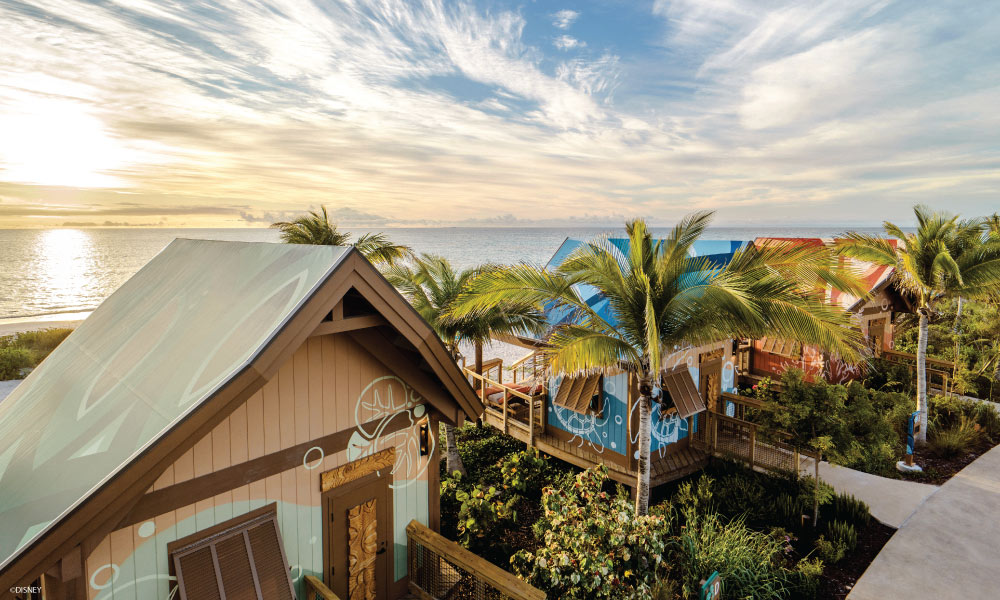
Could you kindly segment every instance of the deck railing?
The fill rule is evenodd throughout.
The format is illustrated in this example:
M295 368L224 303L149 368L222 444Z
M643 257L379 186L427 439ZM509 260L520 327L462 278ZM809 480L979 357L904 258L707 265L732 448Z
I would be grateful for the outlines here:
M695 447L714 455L743 462L752 468L758 468L772 472L798 475L803 465L803 457L815 461L818 456L815 452L798 448L780 441L758 439L758 424L716 412L707 411L699 414L699 428L692 439ZM749 409L753 408L752 403L741 403Z
M508 368L512 375L512 380L515 384L519 381L534 380L544 373L544 366L542 363L542 353L536 350L527 354L510 365Z
M340 600L338 596L333 593L324 583L315 576L308 575L305 577L307 596L310 600Z
M445 538L427 527L414 520L407 527L407 555L410 578L409 584L410 592L424 600L453 599L492 600L512 599L519 600L545 600L546 594L510 573L476 555L454 542Z
M487 411L501 418L501 429L505 434L509 434L512 421L528 428L528 446L532 445L536 435L536 430L543 431L544 427L544 393L537 396L533 396L498 381L476 373L467 367L463 371L473 388L484 404ZM503 395L499 401L499 409L494 401L490 400L488 392L491 387ZM524 410L511 409L511 402L515 398L523 402L526 406L527 415L523 414Z
M927 383L929 389L937 389L943 394L949 392L949 381L954 368L954 362L935 358L927 357L926 361L927 371ZM916 373L917 359L915 354L908 353L891 350L882 350L881 358L893 363L907 366L914 374Z

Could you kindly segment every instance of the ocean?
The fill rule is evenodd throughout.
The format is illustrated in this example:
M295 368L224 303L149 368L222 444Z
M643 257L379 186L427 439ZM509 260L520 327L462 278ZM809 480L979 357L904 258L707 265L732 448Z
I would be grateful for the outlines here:
M5 319L67 315L91 311L174 238L278 242L278 232L270 229L57 228L0 230L0 322ZM490 262L511 263L522 261L543 265L566 237L591 239L608 232L624 235L624 231L607 228L456 228L395 228L383 230L393 241L411 246L416 252L443 255L459 268ZM847 227L748 227L709 229L704 238L709 239L749 240L761 236L788 237L833 237L844 232ZM867 233L881 233L878 228L852 228ZM665 235L669 229L653 229L654 234ZM365 231L346 228L357 235Z

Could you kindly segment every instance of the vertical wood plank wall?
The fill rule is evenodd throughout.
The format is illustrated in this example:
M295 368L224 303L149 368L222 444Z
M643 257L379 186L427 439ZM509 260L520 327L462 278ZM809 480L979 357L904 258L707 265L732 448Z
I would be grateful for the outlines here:
M356 428L358 424L387 415L366 391L366 406L358 407L363 392L374 380L392 375L386 367L345 334L310 337L267 384L163 472L150 490L156 490L340 431ZM273 502L278 502L278 521L287 557L300 594L305 575L312 574L322 578L323 560L320 473L349 462L347 450L323 457L315 449L296 467L114 532L102 540L86 560L88 596L91 600L168 600L171 585L167 543ZM405 574L405 526L412 518L428 524L428 457L407 457L418 466L407 474L394 474L394 522L396 577ZM397 381L382 389L380 401L387 402L386 390L405 397L392 399L395 404L409 401L411 419L416 422L428 408L412 391ZM373 449L403 443L417 433L417 425L371 441ZM415 452L415 444L396 451Z

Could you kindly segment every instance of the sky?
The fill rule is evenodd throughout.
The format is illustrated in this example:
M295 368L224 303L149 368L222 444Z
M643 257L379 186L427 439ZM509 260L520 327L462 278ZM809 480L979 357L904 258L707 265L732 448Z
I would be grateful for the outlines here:
M408 0L224 0L209 3L180 0L0 1L0 227L79 225L262 226L324 204L343 225L605 225L638 215L662 226L693 210L716 210L716 225L764 224L871 225L888 219L907 225L917 202L970 216L1000 210L1000 11L995 2L818 0L807 2L715 0L523 2Z

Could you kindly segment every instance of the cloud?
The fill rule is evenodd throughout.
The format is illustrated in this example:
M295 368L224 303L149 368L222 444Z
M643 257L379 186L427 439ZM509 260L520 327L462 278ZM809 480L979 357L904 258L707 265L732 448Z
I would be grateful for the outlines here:
M1000 17L970 3L924 4L830 0L809 4L788 1L674 0L604 12L609 25L579 53L548 27L552 22L566 34L579 15L543 12L521 4L387 0L334 3L220 0L207 10L191 4L135 0L98 4L50 0L42 4L0 3L5 39L0 52L0 227L52 219L99 223L156 221L236 225L265 224L325 204L346 224L480 223L499 212L532 222L564 222L574 214L650 215L662 223L697 208L718 209L720 222L767 218L882 220L907 204L948 198L953 211L984 212L993 207L1000 178L1000 121L994 106L1000 105Z
M579 18L580 14L579 12L569 9L564 9L557 12L552 15L553 20L553 24L556 28L566 30Z
M586 43L568 35L563 35L553 39L553 45L560 50L568 50L576 48L581 48L586 46Z

